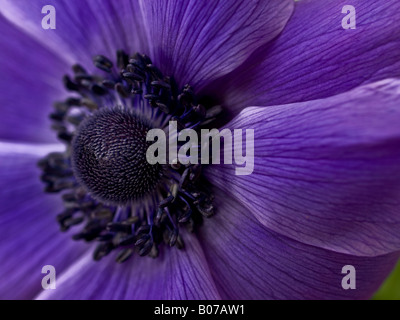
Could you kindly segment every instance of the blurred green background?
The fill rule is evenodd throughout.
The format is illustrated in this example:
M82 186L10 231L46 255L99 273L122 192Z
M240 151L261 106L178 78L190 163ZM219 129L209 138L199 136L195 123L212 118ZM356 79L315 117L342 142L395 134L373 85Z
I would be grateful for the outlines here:
M400 260L399 260L396 267L382 285L378 292L374 295L373 299L376 300L400 300Z

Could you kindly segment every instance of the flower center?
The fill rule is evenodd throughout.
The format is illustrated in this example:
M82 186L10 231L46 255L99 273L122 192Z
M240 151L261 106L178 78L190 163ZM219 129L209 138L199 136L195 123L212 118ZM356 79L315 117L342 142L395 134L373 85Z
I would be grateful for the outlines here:
M113 108L95 112L82 123L72 142L72 149L71 158L73 171L78 182L88 190L93 198L108 204L125 205L131 201L139 198L155 188L162 175L161 165L157 164L153 165L149 164L146 159L146 151L151 143L146 141L146 134L151 127L131 111L126 109Z
M192 232L200 225L204 217L208 218L214 214L213 196L208 183L202 176L202 166L198 164L181 165L151 164L147 162L146 152L151 142L146 141L147 131L153 128L167 129L169 120L177 121L179 129L188 128L199 130L213 122L222 110L220 106L212 104L209 99L198 100L189 84L179 90L173 78L164 76L146 55L135 54L130 57L124 51L117 51L117 67L105 56L97 56L92 60L102 74L90 74L80 65L73 65L74 77L64 76L63 80L65 87L76 95L56 104L51 114L52 128L67 147L64 152L49 154L37 163L43 172L41 179L45 184L45 191L50 193L61 192L65 210L56 216L62 232L78 224L85 223L83 229L72 237L76 240L99 241L93 256L97 261L117 249L116 262L125 262L135 251L141 256L157 257L160 249L165 245L183 248L184 244L179 231L182 226Z

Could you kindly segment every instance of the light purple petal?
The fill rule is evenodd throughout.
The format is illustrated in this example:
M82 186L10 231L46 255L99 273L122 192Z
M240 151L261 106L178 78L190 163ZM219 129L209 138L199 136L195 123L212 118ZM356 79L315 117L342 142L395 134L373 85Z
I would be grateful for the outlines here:
M2 0L0 10L7 18L43 44L58 54L71 64L79 63L88 68L94 64L90 61L94 55L103 54L114 60L117 49L124 49L131 53L138 51L147 52L147 43L139 6L136 0L111 1L107 0L99 1L95 0L81 1L74 1L54 0L50 2L45 0L29 1ZM42 7L51 4L56 8L56 30L46 30L42 28L41 22L45 14L41 13Z
M0 270L1 285L0 290L0 298L5 299L33 299L42 289L42 278L47 274L42 274L42 266L51 265L56 268L56 276L64 270L81 255L86 247L85 244L73 241L70 234L60 233L56 219L56 215L62 211L62 204L59 196L49 196L42 191L43 187L39 179L40 173L36 166L40 153L48 149L41 146L25 146L24 152L19 145L14 145L13 152L9 150L9 145L0 144L0 256L1 265Z
M305 101L327 97L347 91L361 85L381 80L400 76L400 2L396 0L379 0L373 1L355 0L351 1L341 0L312 1L303 0L297 3L292 17L279 37L271 44L260 49L245 62L238 70L224 78L217 84L213 84L211 90L218 87L218 95L224 94L223 99L230 110L237 112L249 105L273 105ZM352 4L356 10L356 29L344 30L342 26L342 20L345 16L342 12L343 6Z
M165 248L157 259L135 255L129 260L122 264L118 264L114 261L115 255L111 254L98 262L94 261L90 252L62 274L59 280L57 289L44 291L36 298L41 299L145 299L218 299L219 295L212 278L202 249L195 236L185 234L185 250L175 248Z
M48 115L55 100L61 100L65 94L62 82L62 76L70 68L57 57L34 40L19 30L0 15L0 48L0 75L0 140L35 142L54 142L56 134L51 133Z
M205 258L205 255L196 235L185 232L182 234L185 244L185 251L173 250L170 252L166 252L166 254L171 254L171 257L167 272L170 278L166 286L167 299L178 300L186 299L195 300L199 299L203 300L220 299L220 296L211 275L209 267ZM204 251L208 249L205 247Z
M246 176L235 175L233 165L210 166L207 175L212 183L231 193L245 205L261 223L271 230L308 244L339 252L363 256L374 256L400 250L400 88L400 80L387 80L362 87L347 93L322 100L279 106L247 108L226 127L233 129L254 129L255 156L254 173Z
M217 212L215 216L206 220L200 231L200 239L206 255L216 283L223 299L369 299L391 270L399 256L399 252L377 257L358 257L337 253L301 243L266 228L259 223L245 206L236 200L229 194L217 188L215 190ZM355 267L356 273L356 290L343 290L342 285L342 280L345 275L341 273L344 265L351 265Z
M222 1L190 0L174 0L170 1L156 0L143 0L141 4L148 30L153 61L165 74L174 76L180 85L190 84L198 91L208 82L233 70L237 67L257 48L270 41L281 32L293 10L293 1L289 0L249 1L226 0Z
M56 290L45 290L35 298L39 300L64 300L68 299L79 300L94 300L123 299L162 299L163 294L162 289L165 283L166 259L161 258L155 261L150 258L142 258L137 256L122 264L119 264L114 261L115 256L111 254L100 261L93 261L93 252L89 252L79 260L61 275L58 280L58 286Z

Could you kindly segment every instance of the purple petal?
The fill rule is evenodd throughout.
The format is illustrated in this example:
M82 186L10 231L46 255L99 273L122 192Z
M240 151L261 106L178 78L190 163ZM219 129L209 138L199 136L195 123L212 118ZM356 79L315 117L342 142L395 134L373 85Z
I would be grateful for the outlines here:
M272 230L301 242L339 252L363 256L380 255L400 249L400 105L400 80L387 80L362 87L350 92L323 100L279 106L247 108L226 127L231 128L254 129L255 139L255 155L254 172L246 176L235 175L233 165L211 166L207 174L211 182L225 190L230 192L250 210L263 225Z
M254 217L245 206L233 198L231 194L215 188L217 211L215 216L205 222L200 231L201 241L216 283L223 299L365 299L370 297L376 290L391 270L399 256L399 252L377 257L359 257L337 253L301 243L265 228ZM342 285L342 278L346 275L341 273L344 265L351 265L355 267L356 273L356 290L343 290Z
M0 140L35 142L55 142L55 135L50 130L50 123L48 116L53 102L63 98L65 94L62 83L62 76L68 69L67 65L48 50L44 48L37 42L19 30L0 15L0 45L1 49L0 54L0 75L0 116L1 120L0 133Z
M93 261L91 253L87 254L60 277L57 289L44 291L36 298L41 299L145 299L218 299L219 295L212 278L202 250L195 236L185 234L185 250L174 248L164 248L160 256L156 259L135 255L129 260L121 264L115 263L113 254L97 262Z
M369 1L357 0L351 1L339 0L316 1L304 0L297 3L293 15L281 35L271 44L260 49L253 55L237 70L223 79L217 84L213 84L213 88L218 88L219 95L223 92L227 108L237 112L249 105L273 105L305 101L327 97L347 91L361 85L381 80L400 76L400 12L400 2L396 0L383 0ZM341 21L346 15L341 13L343 5L352 4L356 10L356 29L343 30Z
M80 63L86 68L93 65L91 60L94 55L102 54L114 59L117 49L123 49L131 53L136 51L147 52L147 42L144 30L140 9L136 0L124 1L111 1L107 0L101 1L94 0L82 1L74 1L54 0L50 3L56 8L56 30L50 30L42 29L41 21L45 15L41 13L43 6L50 4L47 0L25 1L4 0L1 7L1 11L7 18L43 44L64 58L71 64Z
M178 250L171 250L171 252L166 252L166 254L171 254L171 259L167 271L171 278L168 282L166 291L168 295L166 299L188 299L192 300L199 299L203 300L220 299L220 296L216 287L213 279L203 251L195 234L189 234L185 232L183 236L185 244L185 253Z
M164 1L160 0L146 0L141 3L151 42L152 56L154 63L160 66L165 74L173 75L180 85L189 84L200 90L206 83L235 69L257 48L270 41L279 34L285 25L293 10L293 1L287 0L253 1L253 2L232 0L222 1L186 0Z
M1 284L0 289L0 296L4 299L31 299L42 290L41 280L46 275L42 273L42 266L51 265L55 267L57 275L62 272L83 253L86 246L73 241L70 234L60 233L56 219L56 214L62 212L62 204L59 196L50 196L43 193L43 187L39 179L40 172L36 167L40 152L45 151L49 148L26 146L21 153L21 146L14 145L13 152L4 151L10 147L0 143L0 240L1 244L0 251L1 266L0 271Z

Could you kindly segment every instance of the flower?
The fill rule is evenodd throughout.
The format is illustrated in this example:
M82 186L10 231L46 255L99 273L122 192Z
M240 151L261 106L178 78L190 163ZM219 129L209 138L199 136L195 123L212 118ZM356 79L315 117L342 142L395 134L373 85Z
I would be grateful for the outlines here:
M321 0L217 1L182 0L110 1L52 1L57 11L56 30L43 30L41 9L48 1L3 1L1 5L1 67L0 188L1 297L27 299L253 299L368 298L375 291L399 258L400 242L400 125L400 80L396 80L400 74L399 1L379 0L367 4L360 0L351 1L357 12L357 29L343 30L340 23L341 9L349 1ZM108 64L102 57L112 57L118 49L147 54L164 75L174 76L179 88L189 83L198 97L214 97L227 111L221 120L227 128L253 128L255 133L255 165L253 175L235 176L229 165L209 165L204 173L211 185L217 215L203 222L194 235L181 231L186 249L166 248L157 259L133 257L121 265L109 257L93 262L93 245L70 240L71 233L60 233L54 220L63 207L61 196L44 194L36 162L50 152L63 150L50 128L48 117L53 103L69 97L60 80L77 62L92 73L92 57L103 66ZM42 270L43 265L53 265L57 272L57 289L41 290ZM357 290L344 290L341 285L344 265L355 266Z

